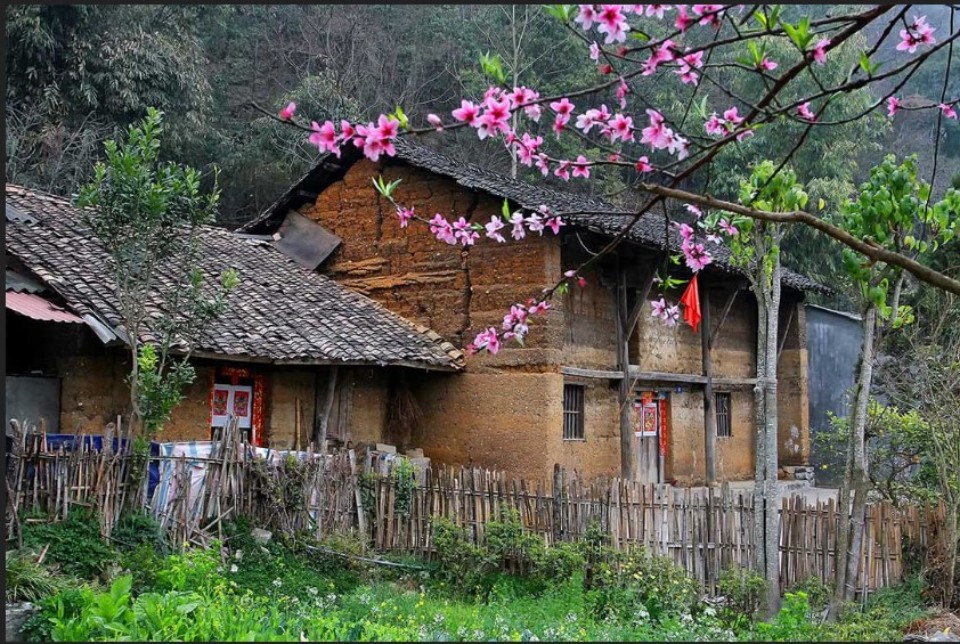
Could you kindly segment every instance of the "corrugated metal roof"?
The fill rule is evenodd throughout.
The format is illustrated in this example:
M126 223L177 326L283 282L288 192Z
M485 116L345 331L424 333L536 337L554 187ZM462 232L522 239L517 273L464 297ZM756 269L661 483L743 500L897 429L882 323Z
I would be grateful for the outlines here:
M40 296L32 293L7 291L5 295L6 308L36 320L53 322L74 323L84 323L83 319L58 307L51 302Z
M19 274L10 270L6 270L5 275L5 283L7 291L36 293L42 292L46 290L44 286L38 282L28 277Z

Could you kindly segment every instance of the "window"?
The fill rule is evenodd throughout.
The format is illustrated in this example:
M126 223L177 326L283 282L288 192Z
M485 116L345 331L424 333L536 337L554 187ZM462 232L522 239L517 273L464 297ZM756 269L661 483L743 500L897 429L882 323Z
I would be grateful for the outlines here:
M731 418L730 410L731 408L731 397L730 393L715 393L716 427L718 437L732 437Z
M564 384L563 409L563 416L564 420L563 431L563 440L584 440L584 387L581 385L576 385Z

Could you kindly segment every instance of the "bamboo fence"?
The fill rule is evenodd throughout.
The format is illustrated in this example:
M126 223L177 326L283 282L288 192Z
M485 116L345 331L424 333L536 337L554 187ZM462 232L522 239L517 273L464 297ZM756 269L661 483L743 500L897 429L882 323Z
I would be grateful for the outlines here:
M709 592L715 592L719 573L731 565L752 566L756 549L752 534L753 508L752 495L724 485L714 489L695 489L638 483L617 478L586 481L558 469L550 482L508 478L501 472L477 468L426 468L415 485L399 485L395 477L360 473L353 450L321 455L312 450L269 459L257 458L236 432L227 431L206 457L153 457L176 483L159 508L146 498L146 484L131 490L133 460L129 451L96 450L83 444L71 451L46 449L43 434L16 434L7 465L7 538L18 538L23 520L61 520L77 508L96 509L106 538L124 510L140 507L153 512L175 542L208 546L213 537L222 537L223 520L244 516L258 527L290 534L309 533L316 537L360 531L377 551L432 556L431 521L444 516L467 528L472 541L483 542L486 523L499 517L504 508L516 509L525 529L551 543L581 539L594 522L617 549L638 548L669 558L686 569ZM832 581L839 515L834 501L811 503L797 495L782 499L780 510L781 590L811 577ZM864 593L899 582L904 574L903 541L924 545L942 508L873 504L869 505L858 591Z

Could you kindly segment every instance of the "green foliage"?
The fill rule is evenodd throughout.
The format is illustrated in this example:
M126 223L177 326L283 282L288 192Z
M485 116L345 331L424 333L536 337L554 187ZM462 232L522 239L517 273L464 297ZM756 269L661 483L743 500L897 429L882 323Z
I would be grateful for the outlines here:
M227 293L236 285L238 277L233 269L224 272L217 287L206 287L203 274L196 267L199 244L197 233L201 226L213 223L220 194L216 187L209 193L202 189L200 172L192 168L159 160L163 118L162 113L151 107L142 122L129 128L125 141L108 140L104 145L106 160L95 165L93 181L81 189L76 204L86 208L85 220L109 254L123 325L135 358L130 378L131 392L135 404L133 424L141 423L149 436L158 432L182 397L181 390L195 379L195 372L186 357L175 359L169 354L173 348L189 350L207 324L225 310ZM140 347L141 337L148 330L157 340L157 347Z
M6 31L7 90L8 180L68 195L89 179L102 141L141 116L148 106L156 106L176 115L168 144L179 153L199 135L212 106L208 65L197 26L208 9L192 6L170 7L160 12L156 6L21 6L7 12Z
M916 155L908 157L898 165L893 155L887 155L880 164L871 169L869 180L860 185L857 197L845 203L836 217L836 224L854 236L894 252L907 254L919 259L937 250L942 244L954 238L960 225L960 194L951 188L941 201L930 206L931 190L930 185L918 178L919 167ZM867 260L851 249L845 248L843 252L844 268L858 286L863 302L872 302L877 308L881 319L892 319L894 329L912 321L911 311L903 306L894 312L888 300L893 274L884 264Z
M431 529L433 541L439 566L438 576L454 594L461 593L467 595L478 593L481 589L481 581L495 568L488 552L470 541L465 527L456 524L446 517L433 518Z
M732 626L737 627L747 626L753 622L757 613L762 606L765 597L766 581L762 575L751 569L733 565L721 572L718 581L718 591L726 600L720 614L721 619Z
M832 590L830 585L817 576L811 576L806 579L796 583L790 590L794 593L803 592L807 597L812 611L819 612L824 610L829 602Z
M786 593L781 610L771 621L758 623L749 637L749 641L816 641L820 632L811 619L811 609L807 595L801 591L796 593Z
M110 564L118 560L118 552L104 542L100 535L99 523L95 515L89 512L73 511L67 519L56 523L41 522L35 523L24 523L23 528L23 547L38 551L49 544L46 558L58 565L65 574L91 580L104 572Z
M172 412L182 401L184 388L195 381L196 375L194 368L186 361L175 362L165 374L160 372L156 348L150 344L139 347L138 357L137 384L138 403L148 431L152 434L161 428L164 423L168 421Z
M598 540L592 547L618 577L616 587L604 585L612 610L595 612L597 591L584 591L579 573L547 585L531 584L528 577L492 573L487 581L490 590L484 597L461 593L455 584L412 588L379 579L372 568L352 573L366 583L338 584L343 574L316 565L317 557L301 557L291 547L272 541L261 547L249 537L249 526L240 520L228 526L229 553L215 547L164 557L154 585L137 590L129 575L114 581L109 588L68 588L39 602L42 610L29 624L30 640L110 641L295 641L299 639L346 641L510 641L527 640L564 641L733 641L738 638L759 641L892 639L906 623L922 615L919 580L872 594L865 611L846 610L837 624L819 626L811 614L806 594L788 593L782 612L770 622L730 627L696 599L696 593L675 587L677 566L639 553L616 555ZM516 546L517 537L508 525L499 537L506 550ZM345 552L361 544L326 540L323 545ZM650 573L653 581L641 580Z
M361 497L361 505L366 512L372 512L376 506L377 499L376 498L377 483L379 479L379 475L374 471L362 473L358 480L358 485L360 489Z
M407 459L397 459L394 463L390 474L394 488L394 513L401 517L409 517L412 507L413 494L416 487L416 470L414 465Z
M128 550L135 549L141 546L148 545L160 554L164 554L170 549L164 529L156 519L146 511L139 510L131 512L123 513L113 530L111 536L123 549Z
M758 220L721 211L713 213L705 219L704 225L714 227L720 218L727 218L738 228L738 234L731 238L729 244L733 263L745 269L749 269L747 275L754 284L755 289L759 289L758 298L771 291L774 272L780 262L781 242L783 235L783 224ZM806 207L809 196L797 179L796 173L788 167L780 168L771 161L766 160L753 167L750 177L740 181L739 198L741 204L760 210L783 212L801 210Z
M54 594L65 586L65 581L47 567L37 561L38 557L35 552L12 550L6 550L5 559L5 581L6 603L28 602L36 603L46 596Z
M672 616L690 615L698 603L699 589L697 582L689 577L684 569L676 565L668 558L638 550L627 553L608 553L606 560L598 566L594 588L587 592L587 601L595 615L602 618L635 619L639 616L656 622Z
M902 410L895 405L883 405L871 397L868 406L868 415L864 436L869 442L867 453L869 478L872 489L889 501L898 504L905 501L934 500L938 499L938 481L932 469L933 446L930 426L917 409ZM830 413L831 431L818 433L813 439L821 453L833 457L833 462L841 462L840 458L846 453L850 430L850 420L847 416L840 417Z

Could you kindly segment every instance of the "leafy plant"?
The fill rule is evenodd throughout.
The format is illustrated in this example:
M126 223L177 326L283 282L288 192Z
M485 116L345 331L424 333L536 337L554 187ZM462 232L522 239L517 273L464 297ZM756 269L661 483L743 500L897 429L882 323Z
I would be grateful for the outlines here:
M24 523L23 528L23 543L25 548L39 550L48 545L47 558L58 565L65 574L86 579L96 578L112 563L118 560L119 554L116 550L105 543L100 534L99 522L93 513L86 511L77 511L70 514L67 519L57 522Z
M187 359L205 326L225 310L227 294L238 282L235 270L224 271L217 286L206 287L203 273L197 268L201 227L213 223L220 194L216 186L208 193L201 189L201 174L195 169L174 163L161 163L159 154L163 129L162 112L150 107L144 120L128 129L125 141L108 140L104 145L106 160L95 165L93 180L80 190L76 205L90 208L84 211L85 220L112 260L105 268L112 273L120 315L131 353L130 400L132 409L131 426L151 436L159 430L182 399L182 388L194 381L195 373ZM157 346L141 344L146 333L153 337ZM173 349L187 354L175 359Z
M43 598L54 594L64 586L64 581L57 577L49 568L38 562L37 554L29 551L7 550L5 556L5 590L7 603L27 602L36 603Z
M766 579L755 571L748 568L732 565L723 571L718 578L718 590L726 601L720 614L721 618L727 623L735 627L748 625L752 623L764 600L766 588Z
M768 622L761 622L757 623L750 637L753 641L813 641L817 639L818 630L810 618L810 607L807 595L801 591L796 593L786 593L783 604L778 614Z
M432 519L432 536L439 568L439 576L451 591L456 594L475 594L481 590L481 580L495 568L494 563L488 552L470 541L465 527L456 524L445 516Z
M401 517L407 517L410 515L414 491L416 487L416 470L413 464L407 459L403 458L395 461L391 472L391 476L394 487L394 513Z

